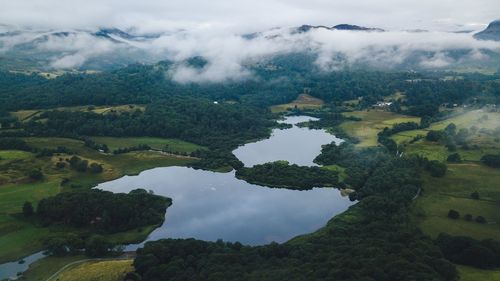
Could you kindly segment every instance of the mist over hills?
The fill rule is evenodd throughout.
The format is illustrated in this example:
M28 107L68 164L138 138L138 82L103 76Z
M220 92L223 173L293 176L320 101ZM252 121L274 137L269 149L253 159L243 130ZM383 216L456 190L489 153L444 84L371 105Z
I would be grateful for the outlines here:
M495 21L489 25L487 29L476 34L461 32L442 32L415 30L396 31L348 24L340 24L329 27L308 25L288 28L276 28L248 34L225 34L220 32L180 30L150 34L139 34L132 29L123 31L117 28L101 28L94 30L79 30L75 29L59 30L16 29L3 25L0 34L0 68L10 70L48 71L63 70L81 71L88 70L112 70L136 63L153 64L159 61L170 61L173 65L170 75L175 80L182 82L196 82L238 80L252 77L256 68L272 69L274 57L296 62L295 57L307 58L307 65L312 65L315 69L325 71L334 71L346 68L407 69L425 69L452 70L458 68L483 68L496 69L500 63L500 44L497 40L499 32L499 22ZM203 65L194 66L187 62L193 58L203 58Z

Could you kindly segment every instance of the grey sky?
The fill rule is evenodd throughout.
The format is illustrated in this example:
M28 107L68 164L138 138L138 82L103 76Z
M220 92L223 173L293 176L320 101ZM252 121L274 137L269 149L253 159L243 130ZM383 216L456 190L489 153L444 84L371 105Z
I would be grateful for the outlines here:
M442 30L481 29L487 23L500 17L500 0L352 0L348 1L332 0L256 0L246 1L224 0L104 0L0 0L0 23L12 25L27 26L42 28L93 28L101 26L112 26L121 28L136 27L141 31L162 31L182 28L199 29L213 29L236 32L244 32L255 31L277 26L292 26L304 24L315 24L334 25L340 23L348 23L392 29L420 29Z

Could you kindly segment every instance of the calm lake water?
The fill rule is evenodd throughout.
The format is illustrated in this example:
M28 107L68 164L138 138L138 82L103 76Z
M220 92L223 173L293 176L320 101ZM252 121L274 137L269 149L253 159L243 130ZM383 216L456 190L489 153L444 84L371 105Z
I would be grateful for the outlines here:
M275 129L272 133L271 137L267 139L253 143L246 144L233 151L234 155L243 162L246 167L250 167L256 165L281 160L286 160L292 164L296 164L302 166L313 166L317 165L313 161L316 156L320 154L321 149L321 145L330 143L334 141L338 144L343 141L328 133L324 130L311 130L294 126L292 128L283 130ZM316 118L305 116L292 116L287 118L281 122L293 125L311 120L318 120Z
M347 197L342 197L338 189L330 188L317 188L307 191L295 191L283 189L276 189L254 185L235 178L235 172L219 173L183 167L164 167L145 171L136 176L125 176L116 180L100 184L96 188L116 192L128 192L139 187L173 199L173 205L168 208L163 225L152 232L146 241L167 238L193 238L210 241L219 239L253 245L265 244L273 241L284 242L298 235L312 232L325 225L330 218L344 211L352 204ZM334 141L338 143L343 141L322 130L311 130L294 126L287 130L273 130L271 138L242 146L232 152L247 166L279 160L286 160L292 163L304 166L316 165L311 161L320 153L321 145ZM25 258L25 264L11 263L0 265L0 279L14 277L16 273L26 270L29 264L44 256L40 253ZM315 119L307 116L286 117L284 123L295 124ZM127 246L127 250L134 250L144 243Z

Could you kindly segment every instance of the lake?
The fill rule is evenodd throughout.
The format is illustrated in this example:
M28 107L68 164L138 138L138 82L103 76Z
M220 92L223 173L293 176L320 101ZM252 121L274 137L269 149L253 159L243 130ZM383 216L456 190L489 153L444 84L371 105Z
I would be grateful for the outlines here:
M214 241L218 239L252 245L260 245L272 242L285 242L295 236L312 232L325 225L330 218L344 211L353 203L346 197L342 197L339 190L332 188L316 188L305 191L298 191L271 188L250 184L235 177L235 172L223 173L199 170L185 167L163 167L145 171L135 176L125 176L116 180L99 184L96 188L116 192L128 192L134 189L142 188L173 199L173 204L167 210L164 223L150 234L146 241L167 238L193 238L210 241ZM321 145L334 141L338 143L343 141L322 130L311 130L307 128L301 128L295 125L315 118L305 116L288 117L282 122L292 124L293 128L273 130L270 138L241 146L233 152L246 166L281 160L304 166L314 166L313 159L320 153ZM40 252L25 258L25 263L21 264L14 262L0 265L0 278L15 277L17 272L22 272L33 262L44 256ZM134 250L144 243L127 245L126 250Z

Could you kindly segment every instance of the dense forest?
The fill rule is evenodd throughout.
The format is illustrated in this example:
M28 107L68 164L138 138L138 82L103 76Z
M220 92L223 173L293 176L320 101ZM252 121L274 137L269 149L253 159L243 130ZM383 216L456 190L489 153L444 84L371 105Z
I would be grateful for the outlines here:
M44 225L59 224L64 224L76 227L93 229L98 232L112 233L129 230L142 226L160 224L164 219L165 212L168 206L172 203L171 199L151 194L142 189L136 189L127 194L92 189L78 192L67 192L43 199L39 202L36 212L37 218L42 221Z
M331 220L324 228L313 234L297 238L283 244L274 243L257 247L243 246L239 243L207 242L192 240L175 240L167 239L146 243L145 247L138 250L134 265L138 274L145 280L332 280L456 280L457 273L453 265L446 260L432 240L425 236L409 221L408 208L411 201L420 185L419 173L422 169L418 161L393 156L381 149L376 149L357 153L347 143L335 148L339 152L319 157L317 161L339 162L338 153L351 156L342 161L353 161L351 176L357 175L361 171L365 172L361 178L348 180L356 187L356 199L361 201L345 213ZM330 149L323 149L325 154Z
M236 177L251 183L272 187L293 189L302 190L312 189L314 187L334 187L338 182L338 174L337 172L313 166L314 167L299 166L295 164L290 165L287 161L277 161L275 162L252 166L251 168L244 167L236 171Z

